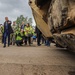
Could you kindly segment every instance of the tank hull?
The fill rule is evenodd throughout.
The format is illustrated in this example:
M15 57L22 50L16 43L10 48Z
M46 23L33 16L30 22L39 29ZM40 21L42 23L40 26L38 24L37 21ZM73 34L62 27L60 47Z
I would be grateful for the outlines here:
M32 3L30 3L30 5L32 9L33 14L38 27L42 32L43 33L47 32L46 33L45 36L46 36L51 37L51 36L54 37L56 43L58 43L61 47L68 48L70 49L68 50L75 51L75 0L33 0L35 1L31 0L30 0ZM32 4L34 5L35 4L36 9L37 7L37 12L39 13L34 13L34 11L36 11L34 7L32 7ZM45 26L49 27L45 29L47 30L44 29L45 27ZM40 25L43 24L44 26L44 27ZM51 35L49 36L48 35L48 34ZM37 14L37 18L36 16ZM48 33L50 32L50 34Z

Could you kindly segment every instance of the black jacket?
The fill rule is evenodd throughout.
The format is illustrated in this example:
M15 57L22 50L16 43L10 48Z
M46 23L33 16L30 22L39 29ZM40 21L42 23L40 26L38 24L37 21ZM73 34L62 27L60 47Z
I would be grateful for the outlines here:
M11 26L11 21L8 20L7 23L8 27L8 31L10 34L13 33L12 27ZM6 26L6 20L4 23L4 33L7 31ZM9 21L10 23L8 23Z
M38 34L42 34L40 30L36 27L35 30L36 33Z
M24 29L26 25L22 26L24 25L21 25L21 29Z

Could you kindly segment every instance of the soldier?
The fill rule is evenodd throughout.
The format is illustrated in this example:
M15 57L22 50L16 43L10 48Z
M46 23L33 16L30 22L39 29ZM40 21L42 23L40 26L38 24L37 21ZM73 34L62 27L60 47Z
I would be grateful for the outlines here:
M4 42L4 27L5 26L1 25L1 29L2 37L2 45Z
M17 29L17 25L15 21L14 20L12 27L13 31L12 38L12 45L15 45L15 33Z

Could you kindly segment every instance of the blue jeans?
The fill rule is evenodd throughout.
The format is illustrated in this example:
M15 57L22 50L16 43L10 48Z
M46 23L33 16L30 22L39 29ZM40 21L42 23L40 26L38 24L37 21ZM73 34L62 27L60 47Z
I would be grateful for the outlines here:
M4 46L6 46L6 40L8 36L8 47L10 44L10 33L9 32L5 32L4 35Z
M48 40L47 39L45 44L46 46L50 46L50 41Z

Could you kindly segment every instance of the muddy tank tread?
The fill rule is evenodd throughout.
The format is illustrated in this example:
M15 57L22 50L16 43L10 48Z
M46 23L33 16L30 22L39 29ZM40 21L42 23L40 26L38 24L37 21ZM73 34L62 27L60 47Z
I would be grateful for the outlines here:
M66 48L71 51L74 52L75 52L75 35L71 34L64 34L60 35L61 34L57 35L53 35L54 39L55 39L57 44L64 48Z

